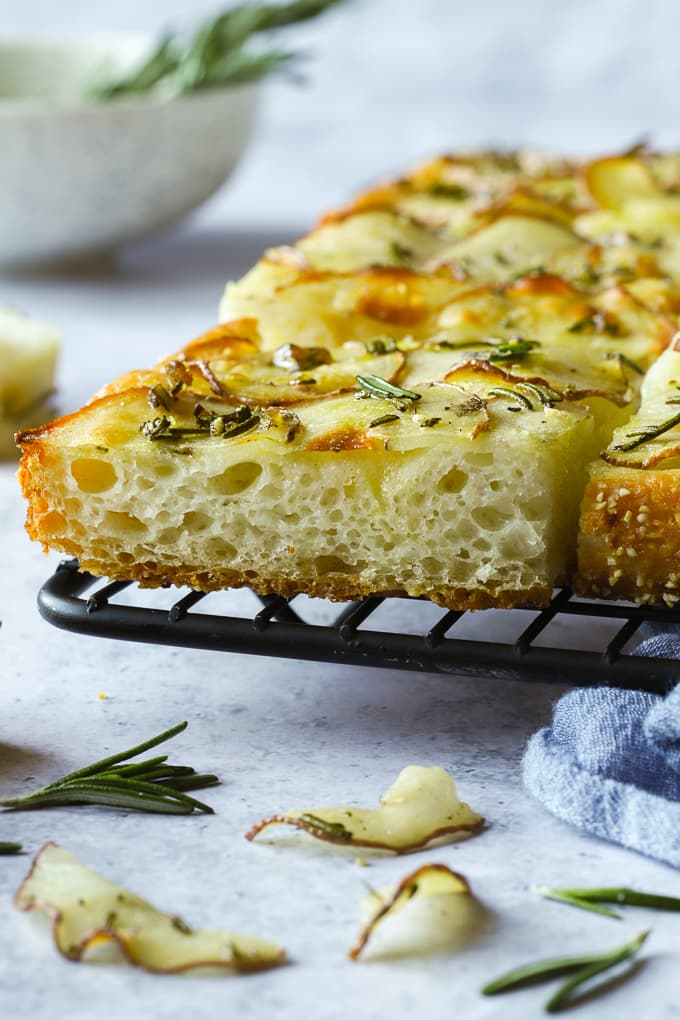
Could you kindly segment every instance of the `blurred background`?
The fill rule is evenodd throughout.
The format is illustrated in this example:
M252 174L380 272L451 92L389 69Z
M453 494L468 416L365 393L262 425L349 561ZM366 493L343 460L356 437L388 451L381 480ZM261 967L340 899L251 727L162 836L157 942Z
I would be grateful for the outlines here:
M180 225L148 240L126 245L111 264L66 268L37 278L0 272L0 301L54 323L65 337L58 380L61 409L76 407L107 379L135 365L149 364L213 324L225 280L240 277L268 246L291 241L306 231L323 211L345 202L357 190L438 153L471 147L528 145L569 154L604 154L647 136L659 146L678 147L677 0L574 0L560 4L537 0L351 0L313 22L286 30L280 45L307 53L305 85L296 86L279 77L264 82L257 127L236 172L214 196ZM215 0L20 0L0 0L4 38L127 30L147 32L156 39L167 29L191 29L229 5Z
M285 32L284 46L309 52L305 85L297 88L279 79L267 81L257 133L236 175L198 216L240 227L259 223L293 233L310 224L319 212L341 201L367 183L444 150L487 145L530 145L571 153L599 153L625 145L646 134L658 145L677 146L678 90L676 81L678 4L670 0L573 0L560 4L544 0L356 0L317 21ZM2 0L2 32L4 36L127 29L159 33L167 27L188 27L224 6L219 0L65 0Z

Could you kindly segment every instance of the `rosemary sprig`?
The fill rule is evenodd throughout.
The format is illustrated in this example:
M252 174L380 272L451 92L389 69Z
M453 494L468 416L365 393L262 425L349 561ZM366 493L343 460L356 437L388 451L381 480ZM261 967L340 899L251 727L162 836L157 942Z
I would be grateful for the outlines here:
M570 889L553 889L541 886L535 886L531 889L542 897L567 903L579 908L589 910L619 919L621 915L610 909L599 905L605 903L645 907L658 910L680 912L680 898L642 892L625 887L580 888Z
M360 388L364 393L370 396L385 399L402 401L406 400L415 402L421 399L421 394L415 392L398 386L381 377L372 375L358 375L356 378Z
M664 422L656 426L653 425L641 427L640 429L632 430L628 433L628 441L622 443L614 444L611 449L618 451L625 452L635 449L660 436L680 424L680 412Z
M151 92L168 96L181 95L202 89L256 80L281 70L299 58L297 54L272 48L252 51L250 44L254 38L315 17L347 0L292 0L282 3L263 3L252 1L233 6L201 25L187 39L178 34L168 34L145 59L128 73L118 78L93 83L87 90L87 97L96 101L134 94Z
M12 855L21 852L22 848L22 844L15 842L8 842L0 841L0 855Z
M217 775L197 774L192 767L167 764L167 754L126 765L122 763L170 739L187 728L188 722L183 722L158 735L125 751L110 756L71 773L33 793L20 797L0 799L0 805L15 810L26 810L75 804L91 804L165 814L189 814L195 811L214 813L212 808L182 791L214 785L219 782Z
M631 958L640 950L651 931L645 930L628 942L606 953L553 958L523 965L499 977L482 988L482 993L486 995L494 995L518 988L530 983L547 980L566 974L572 974L558 989L545 1005L546 1012L556 1012L574 1002L572 994L575 989L602 972L606 971Z

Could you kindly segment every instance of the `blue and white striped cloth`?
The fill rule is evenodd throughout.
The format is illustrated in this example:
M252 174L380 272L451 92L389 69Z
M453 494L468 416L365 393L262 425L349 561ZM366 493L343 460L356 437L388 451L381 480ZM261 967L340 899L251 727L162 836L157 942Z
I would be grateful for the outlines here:
M564 695L555 705L551 726L536 733L530 740L522 763L525 787L554 815L589 832L680 868L680 683L666 697L615 688L577 688ZM680 633L657 632L648 626L648 635L636 649L636 655L680 659Z

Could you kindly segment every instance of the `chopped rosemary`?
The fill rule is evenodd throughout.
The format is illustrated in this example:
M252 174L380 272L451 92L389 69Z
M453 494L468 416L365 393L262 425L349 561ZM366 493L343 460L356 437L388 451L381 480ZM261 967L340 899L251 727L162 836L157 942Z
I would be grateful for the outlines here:
M541 263L523 267L512 274L510 278L511 281L519 280L525 277L541 275L545 272L545 268Z
M528 410L534 410L533 406L531 402L525 395L507 387L499 387L491 387L487 392L487 396L504 398L511 398Z
M28 810L69 805L90 804L155 813L176 814L189 814L195 811L214 813L212 808L184 792L213 785L219 782L218 777L210 774L197 774L192 767L167 764L168 755L162 755L139 762L128 764L122 763L170 739L187 728L188 722L183 722L132 748L110 756L71 773L26 796L0 799L0 806L16 810Z
M651 425L628 431L628 441L614 445L610 448L616 451L627 452L645 444L650 441L660 436L680 424L680 412L671 418L656 426Z
M580 888L572 889L553 889L536 885L532 890L545 898L564 902L583 909L595 911L618 919L621 915L612 910L600 906L601 903L613 903L621 905L639 906L664 911L680 912L680 898L657 894L646 893L624 887Z
M418 422L420 428L430 428L435 426L442 421L441 417L431 417Z
M9 855L18 854L22 849L22 844L15 842L8 842L0 841L0 855Z
M372 428L387 424L389 424L400 420L400 416L397 414L386 414L369 423L369 428Z
M586 332L594 332L607 335L614 337L619 336L621 332L619 324L604 312L597 310L572 324L566 331L573 334L578 334Z
M470 193L467 189L459 185L450 183L438 182L427 189L427 193L434 197L445 198L454 201L462 201L468 198Z
M415 253L413 249L407 246L402 244L398 241L395 240L390 243L390 249L393 257L399 261L408 261L414 257Z
M516 384L516 388L526 390L532 395L538 398L544 406L552 406L556 403L560 402L564 399L562 394L548 386L541 385L525 381L521 381Z
M486 356L491 363L513 360L524 357L539 345L537 341L527 340L520 338L515 338L505 342L497 344L492 352Z
M644 943L650 932L645 930L631 940L607 953L602 953L569 957L561 957L538 961L518 967L482 987L483 995L493 995L509 991L527 984L545 980L571 973L545 1005L546 1012L556 1012L575 1001L572 996L573 991L587 981L601 973L612 968L636 955Z
M316 830L321 836L325 836L334 839L340 839L346 842L351 842L353 838L352 832L345 827L342 823L336 822L329 822L315 815L308 813L304 813L299 816L299 820L305 824L310 829Z
M644 369L628 356L621 352L609 352L605 354L605 360L616 360L620 365L628 367L637 374L644 376L645 372Z
M377 355L381 355L394 352L398 349L395 339L390 336L386 335L376 337L368 341L365 341L364 345L368 354Z
M158 383L151 388L147 394L147 401L152 408L157 408L162 406L165 410L170 410L173 398L171 394L162 383Z
M416 401L421 399L421 395L413 391L402 388L381 377L372 375L358 375L356 378L360 388L364 393L370 396L389 400L410 401Z
M273 352L272 361L274 366L291 371L307 371L318 366L331 363L333 359L329 351L323 347L303 347L289 342L280 346Z
M236 438L258 427L261 421L261 413L256 413L247 405L240 405L232 411L221 413L206 409L199 403L194 407L195 426L177 426L172 419L164 415L153 420L141 423L140 430L146 438L156 441L162 440L167 441L190 438L220 437L226 439Z

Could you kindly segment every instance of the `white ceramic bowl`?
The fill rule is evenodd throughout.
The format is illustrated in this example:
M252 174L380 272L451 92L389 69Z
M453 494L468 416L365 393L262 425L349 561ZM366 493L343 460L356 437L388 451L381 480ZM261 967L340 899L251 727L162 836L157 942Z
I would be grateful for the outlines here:
M82 102L82 87L106 70L123 70L131 66L152 45L147 36L109 35L102 37L43 42L0 42L0 264L19 265L59 260L107 250L178 220L212 194L229 175L242 151L254 122L258 91L256 84L202 91L174 99L130 98L93 104Z

